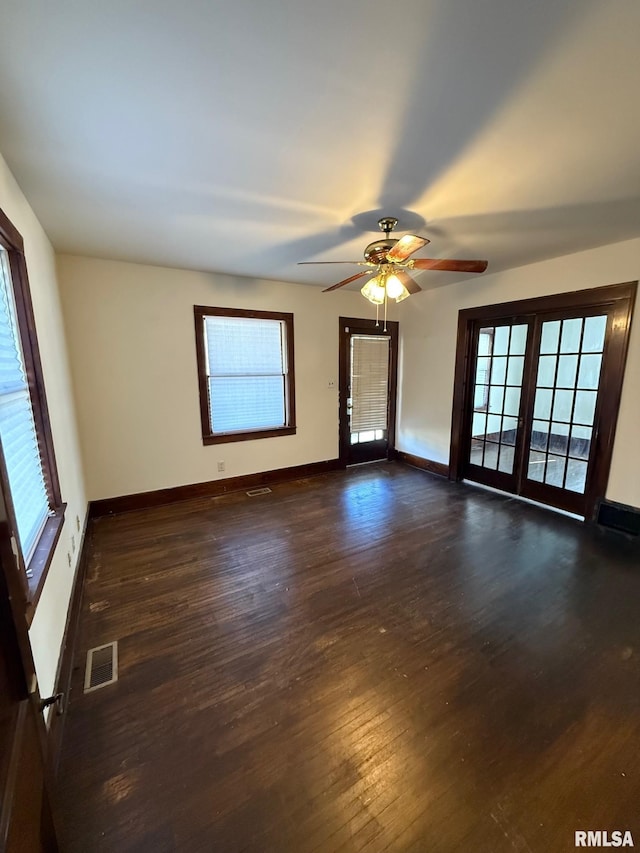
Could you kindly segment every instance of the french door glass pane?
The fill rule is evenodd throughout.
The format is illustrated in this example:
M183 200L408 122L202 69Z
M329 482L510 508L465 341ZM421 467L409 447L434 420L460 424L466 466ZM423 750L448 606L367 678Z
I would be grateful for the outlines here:
M607 317L603 316L547 321L542 324L541 341L527 473L527 479L583 494L585 489L604 345Z
M490 326L480 329L478 336L472 426L472 435L469 462L474 465L508 474L513 474L516 439L517 435L524 361L528 329L527 323L510 326Z

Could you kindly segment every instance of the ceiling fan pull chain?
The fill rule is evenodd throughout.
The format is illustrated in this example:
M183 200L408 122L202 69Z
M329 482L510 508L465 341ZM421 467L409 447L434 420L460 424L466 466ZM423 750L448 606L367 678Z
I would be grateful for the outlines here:
M380 323L379 322L379 304L376 304L376 327L379 327Z
M385 287L384 308L384 328L383 330L386 334L387 330L387 304L388 302L386 288L386 284L385 282Z

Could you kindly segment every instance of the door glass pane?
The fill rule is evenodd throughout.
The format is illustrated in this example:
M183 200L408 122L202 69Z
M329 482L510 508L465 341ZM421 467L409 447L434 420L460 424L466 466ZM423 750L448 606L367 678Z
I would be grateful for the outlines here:
M508 363L507 377L506 381L509 386L520 386L522 382L524 360L524 356L510 356Z
M567 422L571 420L571 411L574 395L573 391L565 390L556 390L554 399L553 410L553 419Z
M607 322L607 316L602 316L590 317L585 319L584 336L582 348L582 352L589 353L598 352L602 352L604 348L605 335Z
M491 372L491 385L501 385L505 384L507 360L506 356L502 357L494 357Z
M573 389L575 386L576 375L578 363L578 355L560 355L558 362L558 372L556 386L562 388L569 388ZM591 386L582 386L586 388Z
M583 321L582 318L576 318L562 321L562 328L560 350L561 353L576 353L580 351L580 345Z
M534 418L550 419L551 415L551 407L553 392L549 389L542 389L538 388L536 392L534 410Z
M534 451L530 451L529 455L528 474L527 472L528 479L539 482L543 482L546 458L546 454L541 452Z
M566 457L557 455L547 454L547 462L544 482L549 485L552 485L560 488L563 486L564 474L566 463Z
M483 463L483 467L494 470L497 468L498 456L500 445L496 443L486 442L484 459Z
M539 451L546 451L548 447L550 429L550 425L549 421L534 420L532 430L530 444L531 449Z
M509 351L511 355L524 355L526 346L527 332L527 326L523 324L511 327L510 347Z
M583 391L579 390L576 394L576 404L573 422L591 426L594 420L596 399L597 399L597 392L593 391Z
M541 356L539 360L537 384L538 387L553 387L555 379L555 375L557 359L556 356Z
M587 469L587 462L569 458L567 462L567 467L565 487L568 490L580 493L584 493L586 481Z
M515 445L516 441L518 422L517 418L509 417L502 417L502 425L500 437L501 443L504 445Z
M494 356L507 355L508 351L510 326L501 326L495 328L493 354Z
M560 332L561 320L543 323L540 352L542 354L557 353L558 349L558 344Z
M469 462L475 465L509 474L513 473L515 447L520 413L522 375L528 328L527 323L511 326L482 327L478 332L475 372L476 379L473 396L472 430Z
M504 410L505 415L518 416L519 411L521 391L520 387L508 387L505 389Z
M604 345L607 317L603 316L549 321L542 323L541 346L537 376L534 412L529 452L528 479L583 494L585 490L588 466L592 445L592 436Z
M509 474L513 474L514 459L515 447L509 446L502 444L500 451L498 469L500 471Z
M577 387L581 389L597 389L599 384L602 354L583 354L580 359L580 366Z

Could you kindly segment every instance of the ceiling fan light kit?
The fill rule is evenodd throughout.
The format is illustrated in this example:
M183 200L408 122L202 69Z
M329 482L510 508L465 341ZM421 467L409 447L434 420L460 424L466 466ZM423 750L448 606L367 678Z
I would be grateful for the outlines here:
M364 249L364 261L300 262L304 264L348 263L370 268L345 279L327 288L323 292L335 290L361 278L372 276L361 289L362 295L373 304L377 306L384 304L386 317L386 305L389 299L399 302L423 290L406 271L443 270L470 273L483 273L488 265L486 260L440 259L414 259L409 257L430 242L427 238L409 234L397 239L390 237L391 232L399 222L395 217L384 217L378 220L378 227L386 234L384 238L371 243Z

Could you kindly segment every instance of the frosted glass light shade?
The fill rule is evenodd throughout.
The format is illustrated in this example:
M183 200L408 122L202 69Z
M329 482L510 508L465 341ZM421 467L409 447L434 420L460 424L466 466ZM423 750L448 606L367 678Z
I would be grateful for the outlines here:
M375 277L366 283L361 290L362 295L374 304L383 304L385 297L385 288L381 285L378 277Z

